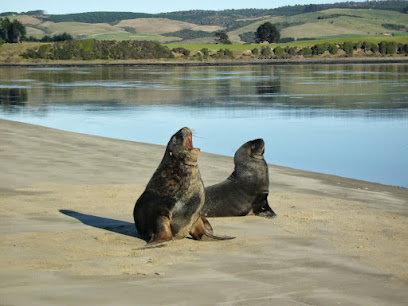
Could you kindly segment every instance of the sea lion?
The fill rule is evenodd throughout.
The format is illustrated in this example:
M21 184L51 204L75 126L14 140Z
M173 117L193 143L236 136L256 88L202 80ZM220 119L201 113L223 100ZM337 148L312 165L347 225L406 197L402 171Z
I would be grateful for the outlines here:
M244 216L249 214L253 214L268 217L272 217L276 215L269 205L267 199L269 191L269 183L268 166L263 156L265 149L265 145L263 139L255 139L244 144L237 150L234 156L235 169L233 173L223 182L205 188L205 202L203 210L209 217L234 216Z
M185 238L189 233L195 240L200 240L204 235L217 239L230 239L234 237L214 237L211 225L201 212L205 196L204 187L197 164L197 159L201 150L193 147L191 129L184 127L173 135L168 143L164 156L161 162L148 183L145 190L136 202L133 214L136 227L140 236L149 241L149 247L162 245L174 239Z

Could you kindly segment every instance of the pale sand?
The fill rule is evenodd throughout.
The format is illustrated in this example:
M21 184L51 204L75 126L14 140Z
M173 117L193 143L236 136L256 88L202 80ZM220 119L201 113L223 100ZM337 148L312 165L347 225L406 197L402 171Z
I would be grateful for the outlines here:
M188 238L176 241L163 248L139 250L147 243L136 237L132 214L134 204L162 158L164 147L84 135L4 120L0 120L0 305L130 305L153 304L321 305L408 305L408 189L387 186L270 165L270 204L278 216L272 220L259 217L210 218L216 233L237 236L233 241L195 241ZM233 169L233 158L201 153L199 165L205 185L209 185L225 179Z

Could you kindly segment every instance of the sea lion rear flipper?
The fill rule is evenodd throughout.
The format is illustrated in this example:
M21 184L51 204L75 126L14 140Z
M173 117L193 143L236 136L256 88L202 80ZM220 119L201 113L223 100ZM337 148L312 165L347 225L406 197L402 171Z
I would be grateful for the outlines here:
M235 237L227 236L217 236L213 234L213 230L211 225L207 219L201 214L200 218L197 221L193 227L190 231L190 234L194 239L199 240L201 239L203 235L204 235L210 238L218 240L222 240L235 239Z
M170 220L168 217L164 216L160 216L157 220L155 233L153 233L153 234L150 241L146 247L150 248L163 246L167 244L173 240L173 237L170 225Z

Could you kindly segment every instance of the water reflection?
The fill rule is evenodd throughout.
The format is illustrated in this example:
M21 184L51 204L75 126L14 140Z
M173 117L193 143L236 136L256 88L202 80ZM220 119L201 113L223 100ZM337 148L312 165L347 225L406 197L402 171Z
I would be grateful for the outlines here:
M283 110L297 110L302 109L318 115L314 110L322 110L326 115L328 110L341 110L331 114L342 116L345 110L351 110L349 116L360 115L400 116L400 109L407 109L407 94L408 72L407 65L308 65L286 66L198 67L132 67L63 68L37 69L1 68L0 86L9 86L24 80L31 80L25 84L29 98L28 105L35 107L39 105L78 105L92 103L98 105L112 104L126 106L159 105L182 105L187 106L235 108L259 107ZM384 110L384 112L372 112L372 110Z
M28 93L26 88L0 88L0 104L2 111L7 113L8 112L18 111L19 108L15 106L18 106L23 107L27 101L28 99Z
M84 68L0 68L0 117L80 132L131 140L165 144L170 136L165 133L186 125L196 129L202 137L203 144L198 144L203 150L221 154L233 155L236 148L249 139L263 137L268 144L267 161L276 164L399 185L408 186L408 68L407 64L340 65L313 65L217 67L106 67ZM214 135L223 134L222 143Z

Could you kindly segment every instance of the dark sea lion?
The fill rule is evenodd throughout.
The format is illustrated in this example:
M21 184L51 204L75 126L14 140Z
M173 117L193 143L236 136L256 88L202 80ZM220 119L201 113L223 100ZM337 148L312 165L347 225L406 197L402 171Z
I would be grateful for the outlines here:
M268 167L266 162L263 157L265 146L263 139L255 139L244 144L237 150L234 156L235 169L233 173L223 182L205 188L205 202L203 210L209 217L216 216L216 217L227 216L244 216L249 214L253 214L268 217L272 217L276 215L269 205L267 199L269 191L269 182Z
M145 190L136 202L133 215L136 227L141 237L150 241L148 246L155 246L162 245L174 239L183 238L190 234L195 240L200 240L203 235L217 239L230 239L234 237L214 237L211 225L201 212L205 196L204 187L197 164L197 159L201 150L193 147L191 130L185 127L181 129L171 137L166 149L163 159L148 183Z

